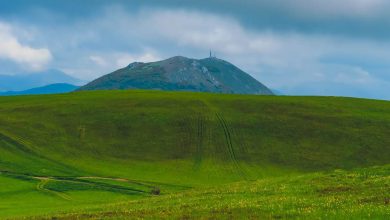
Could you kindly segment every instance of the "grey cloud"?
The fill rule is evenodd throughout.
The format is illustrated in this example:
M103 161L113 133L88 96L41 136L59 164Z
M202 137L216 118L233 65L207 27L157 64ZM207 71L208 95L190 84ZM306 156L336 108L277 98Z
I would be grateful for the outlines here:
M24 21L31 22L65 23L98 16L109 5L118 5L124 8L128 13L133 13L143 8L182 9L199 11L233 17L247 28L277 31L282 32L301 32L306 33L340 35L355 38L370 38L386 40L390 37L390 2L386 0L329 0L325 1L303 0L212 0L205 1L193 0L151 0L147 1L141 0L113 0L109 1L99 0L84 0L76 4L72 1L54 0L50 1L42 0L29 1L25 0L15 0L3 5L0 9L0 16L12 19L21 14L25 14ZM55 19L47 19L47 16L55 16Z

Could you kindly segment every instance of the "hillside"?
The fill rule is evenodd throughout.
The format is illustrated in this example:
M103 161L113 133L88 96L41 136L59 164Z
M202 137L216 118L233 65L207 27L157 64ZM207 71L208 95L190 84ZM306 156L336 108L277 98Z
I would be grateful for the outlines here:
M54 94L71 92L75 90L80 87L74 85L63 83L58 83L56 84L52 84L40 87L30 89L21 91L16 91L0 92L0 96L19 95L24 95L43 94Z
M199 60L178 56L164 60L150 63L133 63L124 68L118 70L97 79L80 88L79 90L101 90L124 89L146 89L176 91L196 91L220 93L249 94L264 94L268 95L272 94L271 90L246 73L241 70L232 64L226 61L212 57Z
M54 217L58 219L72 219L79 218L130 219L138 218L155 219L281 219L387 219L390 215L388 208L390 195L389 178L390 166L382 166L348 171L339 170L329 173L316 173L294 176L275 178L265 178L257 181L233 183L217 187L189 190L184 192L141 200L106 205L95 209L91 208L68 214L59 214ZM41 217L51 218L49 214Z
M338 204L333 198L352 191L355 197L345 197L343 205L356 217L369 215L374 205L382 217L386 215L386 202L389 182L390 144L390 103L385 101L330 97L290 97L208 94L204 93L146 91L135 90L131 91L99 91L41 96L0 97L0 217L12 217L38 215L50 216L54 213L84 210L93 217L96 210L104 211L107 215L116 209L120 215L143 213L151 218L162 210L182 210L178 204L185 198L188 213L205 216L230 210L232 214L246 211L230 204L257 204L262 199L268 199L282 188L286 190L271 202L272 207L248 206L248 213L263 213L266 217L273 213L288 214L276 206L281 203L294 209L318 205L315 200L322 191L324 196L318 208ZM344 171L339 179L332 179L334 174L315 174L311 172L330 172L336 169L355 170L363 176L356 176L353 171ZM108 204L125 201L137 203L131 210L126 205L113 207ZM360 212L353 203L356 199L365 201ZM207 210L200 208L199 200L210 200ZM262 195L259 201L251 199L256 191ZM150 194L157 189L161 190L161 198ZM295 196L309 200L296 203ZM217 208L212 201L219 201L222 206ZM232 196L220 198L217 192ZM176 213L180 216L186 215L185 211ZM378 168L365 168L372 166L383 166ZM364 186L361 178L367 178ZM246 194L240 194L238 190L244 190ZM160 203L165 200L173 203ZM307 213L302 216L311 216Z

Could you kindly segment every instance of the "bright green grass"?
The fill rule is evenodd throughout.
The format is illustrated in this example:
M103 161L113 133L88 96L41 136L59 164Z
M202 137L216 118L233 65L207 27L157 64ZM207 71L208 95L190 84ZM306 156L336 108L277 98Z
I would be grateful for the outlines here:
M82 205L86 207L104 203L124 201L130 197L123 194L115 193L108 191L90 190L86 191L76 188L71 192L67 194L72 200L67 200L60 197L55 194L37 189L37 185L39 181L28 181L0 176L0 217L15 217L29 215L35 215L45 213L50 213L54 211L70 211L76 209Z
M107 210L104 215L111 216L110 210L119 210L118 216L128 216L122 213L130 212L142 217L145 209L144 217L158 217L161 210L174 210L181 207L181 201L189 206L181 211L169 211L168 216L230 217L230 211L234 218L242 213L272 218L274 212L283 217L296 216L323 217L333 212L321 204L312 214L304 212L298 213L289 209L304 209L307 204L302 204L295 198L307 196L308 204L316 203L313 197L318 196L305 181L318 175L325 179L327 174L311 174L313 172L357 169L390 163L390 103L385 101L331 97L285 97L142 91L98 91L55 95L0 97L0 217L49 216L59 212L101 211ZM256 191L252 194L250 188L277 187L279 183L285 185L287 191L276 195L287 199L274 200ZM219 193L228 192L237 186L245 191L220 201L228 207L226 214L223 208L214 210L213 205L220 205ZM343 195L342 204L355 204L356 210L360 205L350 202L350 190ZM108 203L131 201L132 207L122 206L104 206ZM256 208L256 197L264 202L269 200L271 207ZM378 181L388 181L389 171L385 165ZM351 216L367 217L368 210L360 209ZM241 198L250 208L233 206ZM341 209L335 214L347 218L349 214ZM161 196L151 196L151 190L160 189ZM288 191L300 186L306 193ZM370 193L371 187L358 189L363 193ZM336 182L329 181L329 187L337 186ZM377 210L378 217L383 217L383 211ZM361 184L364 180L358 179L354 183ZM203 203L212 208L201 208ZM194 198L188 201L180 196ZM373 205L369 200L368 206Z
M246 182L239 182L216 187L200 188L174 194L158 196L126 202L114 203L77 210L72 213L54 215L58 219L94 218L103 219L124 219L128 218L135 219L161 219L213 219L217 218L230 219L288 218L309 219L388 219L390 215L390 166L380 166L349 171L338 170L328 173L316 173L287 177L267 178L256 181ZM53 215L41 215L36 218L51 218Z

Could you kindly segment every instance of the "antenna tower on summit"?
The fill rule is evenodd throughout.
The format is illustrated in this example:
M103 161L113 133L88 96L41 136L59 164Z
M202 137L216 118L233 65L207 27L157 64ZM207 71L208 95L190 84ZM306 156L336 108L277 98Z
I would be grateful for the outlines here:
M213 56L211 49L210 51L209 58L216 58L216 56L215 51Z

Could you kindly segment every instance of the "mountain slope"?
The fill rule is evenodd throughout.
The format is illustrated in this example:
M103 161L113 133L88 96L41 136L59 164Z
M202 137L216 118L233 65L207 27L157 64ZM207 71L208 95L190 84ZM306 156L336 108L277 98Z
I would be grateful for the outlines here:
M124 89L149 89L162 90L185 91L197 91L221 93L250 94L265 94L269 95L273 93L265 86L246 73L228 62L215 58L209 58L198 60L177 56L166 60L149 63L133 63L126 67L97 79L80 88L80 90L101 90Z
M22 91L16 91L0 92L0 96L17 95L24 95L43 94L52 94L65 93L70 92L75 90L80 87L79 86L63 83L59 83L55 84L52 84L41 87L35 88L30 89Z
M196 189L170 195L166 195L140 200L114 204L85 210L81 210L75 213L54 215L56 219L100 219L103 215L105 219L186 219L190 216L194 219L318 219L388 219L390 215L388 208L390 192L389 180L390 166L386 165L347 171L339 170L328 173L313 173L296 176L291 176L275 178L265 178L257 181L241 182L204 189Z
M20 74L14 75L0 75L0 91L17 91L26 90L32 88L40 87L45 86L51 84L62 83L66 83L76 85L81 83L80 80L70 76L61 71L52 69L46 71L37 73Z

